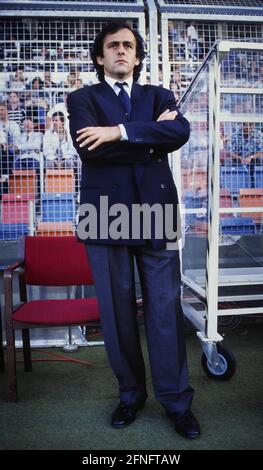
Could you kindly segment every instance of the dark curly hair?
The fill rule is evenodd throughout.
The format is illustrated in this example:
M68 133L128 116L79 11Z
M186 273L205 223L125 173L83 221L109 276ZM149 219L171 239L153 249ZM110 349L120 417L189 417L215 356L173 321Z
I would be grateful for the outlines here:
M141 36L137 31L132 29L127 23L123 22L110 22L105 25L102 30L98 33L90 50L90 55L93 63L96 70L99 81L102 81L104 78L104 67L101 65L99 65L96 58L99 57L103 57L103 48L104 40L107 34L113 34L117 32L122 29L127 29L133 33L135 37L136 41L136 56L140 61L140 63L134 67L133 74L133 78L136 82L139 79L140 73L143 67L143 60L145 57L144 42Z

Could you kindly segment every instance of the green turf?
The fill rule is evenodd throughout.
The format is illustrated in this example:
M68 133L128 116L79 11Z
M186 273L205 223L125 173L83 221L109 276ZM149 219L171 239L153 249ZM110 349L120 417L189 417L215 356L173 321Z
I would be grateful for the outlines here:
M109 424L111 412L118 402L116 381L111 372L103 347L83 348L72 356L92 361L92 367L67 363L34 362L32 373L24 373L22 364L18 364L18 380L19 402L14 404L6 403L6 373L0 375L0 406L1 426L0 449L75 449L88 450L103 449L146 450L221 449L263 449L263 321L254 319L247 324L243 322L235 331L226 333L225 343L236 356L238 367L236 374L230 381L216 382L206 377L200 365L201 350L199 342L193 331L187 333L187 340L191 383L196 390L193 409L201 424L202 434L200 438L194 441L189 441L177 435L161 407L154 398L149 375L148 380L149 397L146 408L139 413L136 422L122 430L113 430ZM145 336L142 328L141 334L148 370Z

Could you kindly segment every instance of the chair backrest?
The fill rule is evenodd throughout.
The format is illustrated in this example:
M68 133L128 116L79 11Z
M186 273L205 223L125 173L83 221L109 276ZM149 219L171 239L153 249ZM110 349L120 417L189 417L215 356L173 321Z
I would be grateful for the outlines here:
M240 189L240 194L239 198L240 204L243 208L244 207L263 206L263 189L259 188L253 188L249 189Z
M66 237L55 237L27 236L25 239L25 275L26 283L32 285L60 286L79 285L84 285L93 284L93 279L84 244L78 241L76 237L72 236Z

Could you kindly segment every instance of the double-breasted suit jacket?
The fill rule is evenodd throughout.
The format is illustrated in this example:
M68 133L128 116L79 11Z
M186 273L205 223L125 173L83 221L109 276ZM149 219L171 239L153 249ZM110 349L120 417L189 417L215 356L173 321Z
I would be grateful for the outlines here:
M100 211L100 196L107 196L109 208L116 203L125 205L131 214L132 204L148 204L152 206L157 203L164 208L166 204L173 204L173 227L176 231L177 206L178 202L177 192L169 166L167 154L180 148L189 139L189 122L178 112L176 119L157 122L157 118L167 109L171 111L176 110L176 104L173 93L169 90L151 85L140 85L134 81L131 93L132 110L129 121L120 100L114 91L105 80L100 83L80 89L69 94L67 101L71 134L74 145L82 161L80 204L89 203L96 207L99 221ZM81 148L76 140L77 136L77 130L90 126L114 126L124 124L129 141L120 141L105 143L90 152L87 147ZM109 244L130 245L139 245L144 244L143 233L135 240L130 236L125 239L112 239L110 235L102 240L98 231L98 237L95 241L87 239L86 242ZM156 249L165 248L167 240L164 229L162 238L155 237L155 227L154 219L151 228L151 243ZM131 235L131 226L129 230Z

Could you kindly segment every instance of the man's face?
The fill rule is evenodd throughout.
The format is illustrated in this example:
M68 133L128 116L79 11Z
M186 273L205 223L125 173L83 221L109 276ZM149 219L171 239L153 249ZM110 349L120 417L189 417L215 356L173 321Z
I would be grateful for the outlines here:
M23 124L23 127L26 132L32 132L34 129L34 125L32 120L28 119L26 119Z
M254 124L252 123L243 123L243 132L245 135L249 135L254 129Z
M18 70L15 72L15 76L20 80L23 80L24 79L23 74L23 70Z
M124 80L133 75L134 66L139 65L140 61L136 56L136 40L134 34L126 28L124 28L113 34L107 34L104 40L103 47L103 57L97 57L98 64L103 66L105 75L118 80L119 79Z
M4 106L0 106L0 118L2 119L6 119L7 115L7 108Z
M53 124L53 128L55 131L59 131L59 130L63 129L63 124L59 116L54 116L52 119Z
M9 102L13 107L17 106L19 101L18 97L16 93L10 93L9 98Z
M75 81L75 86L77 89L82 88L83 85L82 80L78 79Z

